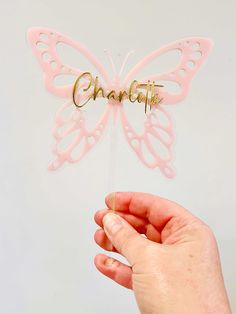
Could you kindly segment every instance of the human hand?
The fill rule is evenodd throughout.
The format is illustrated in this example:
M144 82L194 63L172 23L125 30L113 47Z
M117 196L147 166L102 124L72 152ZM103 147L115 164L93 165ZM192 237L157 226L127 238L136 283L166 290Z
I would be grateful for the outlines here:
M102 228L97 230L94 237L97 244L105 250L116 252L124 256L131 266L129 266L105 255L100 254L95 257L95 265L99 271L119 284L134 291L138 306L142 314L180 314L199 314L203 313L216 314L227 314L231 313L230 307L225 289L217 246L215 238L210 228L199 219L178 204L150 194L125 192L108 195L106 199L107 209L99 211L95 214L95 221ZM116 212L112 209L114 202ZM147 237L141 236L142 233Z

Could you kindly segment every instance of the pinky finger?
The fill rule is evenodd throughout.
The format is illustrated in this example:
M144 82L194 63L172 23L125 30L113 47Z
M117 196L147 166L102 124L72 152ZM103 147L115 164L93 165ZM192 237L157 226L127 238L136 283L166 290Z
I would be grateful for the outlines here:
M99 254L95 256L94 262L97 269L103 274L113 280L117 283L129 289L132 289L132 268L115 259L102 254Z

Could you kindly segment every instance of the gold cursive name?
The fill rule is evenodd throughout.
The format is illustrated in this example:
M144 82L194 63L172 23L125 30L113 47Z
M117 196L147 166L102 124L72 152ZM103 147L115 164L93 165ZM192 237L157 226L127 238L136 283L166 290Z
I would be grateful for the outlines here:
M81 108L85 106L90 99L96 100L97 97L101 97L106 98L109 100L113 99L113 100L121 102L127 99L132 103L136 102L145 104L145 114L149 105L150 109L154 106L157 107L161 100L158 94L157 88L162 87L164 85L159 85L154 82L147 81L147 83L140 83L136 80L133 80L128 89L124 90L117 91L113 89L109 91L106 91L100 86L98 77L93 78L92 74L89 72L84 72L77 78L74 84L73 89L73 102L77 108ZM80 89L85 93L90 92L81 105L79 98L83 99L83 95L78 93ZM145 90L143 92L139 90Z

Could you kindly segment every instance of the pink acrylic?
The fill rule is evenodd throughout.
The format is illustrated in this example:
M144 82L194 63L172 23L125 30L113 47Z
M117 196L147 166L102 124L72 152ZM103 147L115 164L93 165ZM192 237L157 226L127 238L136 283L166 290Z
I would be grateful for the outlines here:
M39 27L40 28L31 28L28 32L28 39L31 45L33 52L37 58L43 70L45 83L47 90L56 95L66 98L67 102L60 108L56 114L53 134L55 141L53 147L53 151L55 158L49 166L50 171L58 168L66 162L73 163L80 161L98 142L101 138L111 117L114 123L120 118L126 139L130 146L145 165L150 168L159 168L164 175L170 178L174 177L174 171L171 166L171 161L173 157L172 150L172 145L174 140L173 127L172 121L170 115L165 109L166 105L174 104L183 100L188 93L191 80L197 72L207 57L212 47L212 43L209 39L197 37L185 38L172 43L152 52L144 58L130 70L124 79L122 79L122 74L126 58L119 73L116 72L113 61L111 59L114 74L111 79L104 67L90 51L78 42L71 39L51 29ZM86 121L83 114L86 107L80 109L76 108L72 100L72 93L73 85L65 86L56 86L54 81L57 76L69 74L77 77L88 70L75 68L63 63L56 49L57 43L63 43L74 48L81 54L94 66L105 83L102 87L106 89L112 89L118 91L127 89L129 85L136 77L143 68L158 57L170 51L177 49L181 54L180 62L171 70L165 73L147 76L140 81L143 83L149 81L170 81L178 83L180 89L180 93L174 93L160 88L159 95L163 99L156 110L154 109L144 117L144 131L140 134L132 127L124 110L123 103L113 100L109 101L103 114L91 132L86 126ZM59 146L62 140L74 133L77 134L71 144L65 149L61 150ZM165 150L165 156L161 155L154 143L156 140ZM79 155L74 158L74 151L79 149ZM65 118L65 111L70 110L69 116ZM198 58L192 56L197 52ZM84 98L88 97L85 93Z

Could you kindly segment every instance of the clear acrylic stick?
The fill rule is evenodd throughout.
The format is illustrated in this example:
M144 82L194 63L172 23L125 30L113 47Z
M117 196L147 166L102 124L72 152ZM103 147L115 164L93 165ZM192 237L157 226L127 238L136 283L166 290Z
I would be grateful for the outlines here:
M108 173L108 193L112 193L113 197L112 206L112 210L115 211L115 186L117 159L118 139L118 129L115 117L111 123L110 132L110 145L109 154Z

